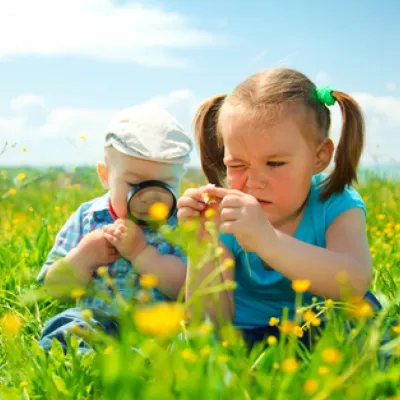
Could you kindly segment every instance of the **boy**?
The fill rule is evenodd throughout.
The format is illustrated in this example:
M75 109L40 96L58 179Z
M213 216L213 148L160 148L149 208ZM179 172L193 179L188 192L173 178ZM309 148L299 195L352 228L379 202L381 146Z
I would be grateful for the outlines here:
M186 261L179 251L160 237L157 232L149 228L140 227L130 220L127 209L127 196L134 184L149 180L158 180L168 184L175 194L179 194L180 183L193 146L191 141L177 121L163 109L146 104L128 108L120 112L110 124L105 138L104 161L97 165L98 175L103 187L109 191L103 196L82 204L66 223L56 237L56 242L38 276L38 280L44 284L51 296L55 298L70 298L74 288L86 288L87 295L82 296L80 307L69 309L52 318L44 327L39 343L46 350L50 349L52 338L56 338L66 351L67 347L64 335L70 333L73 326L90 327L82 315L82 309L90 309L93 313L91 324L100 325L109 335L115 335L119 332L115 319L117 312L117 303L105 300L101 293L106 293L115 299L111 289L96 272L98 267L106 266L114 289L127 301L136 297L139 288L137 276L144 274L156 275L157 286L153 291L153 297L156 301L176 298L185 280L186 274ZM175 214L166 222L174 227L177 222ZM81 342L82 351L89 347L87 343Z

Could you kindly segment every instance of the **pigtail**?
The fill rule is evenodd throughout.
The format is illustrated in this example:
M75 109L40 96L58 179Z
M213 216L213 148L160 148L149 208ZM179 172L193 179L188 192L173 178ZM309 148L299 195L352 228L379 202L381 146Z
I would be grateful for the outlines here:
M342 192L346 185L351 185L354 181L357 182L357 169L361 156L364 144L365 128L362 112L356 101L350 96L342 92L337 91L333 91L332 95L337 101L340 107L342 114L342 129L340 139L336 151L334 160L335 164L334 169L325 182L322 198L327 200L332 194Z
M194 119L194 136L200 151L202 169L209 182L218 186L223 186L223 183L226 176L226 167L223 162L224 152L222 141L218 136L217 128L218 114L221 106L226 98L226 94L222 94L213 97L205 101L199 106Z

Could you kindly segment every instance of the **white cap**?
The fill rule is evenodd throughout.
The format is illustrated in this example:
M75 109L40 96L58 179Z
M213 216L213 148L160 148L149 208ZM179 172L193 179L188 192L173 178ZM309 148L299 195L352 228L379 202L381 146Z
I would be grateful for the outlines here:
M147 160L175 164L184 164L190 161L190 153L193 148L193 143L182 127L172 115L162 108L148 103L127 108L118 112L108 126L105 141L105 147L112 146L118 151L127 155Z

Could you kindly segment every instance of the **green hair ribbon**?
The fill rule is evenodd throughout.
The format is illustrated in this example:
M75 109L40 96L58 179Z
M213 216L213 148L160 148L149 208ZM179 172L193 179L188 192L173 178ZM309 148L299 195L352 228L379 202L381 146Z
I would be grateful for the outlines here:
M335 104L336 100L332 95L333 89L331 86L327 85L315 89L315 92L317 100L324 104L328 106L331 106Z

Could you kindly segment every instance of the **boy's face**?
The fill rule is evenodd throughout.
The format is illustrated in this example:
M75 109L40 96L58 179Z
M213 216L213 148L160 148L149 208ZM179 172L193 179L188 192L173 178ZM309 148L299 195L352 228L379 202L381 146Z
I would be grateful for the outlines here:
M170 164L144 160L129 156L119 152L111 147L106 149L105 154L105 162L98 164L97 170L100 179L104 188L110 190L111 203L116 214L119 218L128 218L127 205L127 196L132 188L132 184L136 184L148 180L159 180L169 184L177 197L179 194L180 184L183 173L183 165Z

